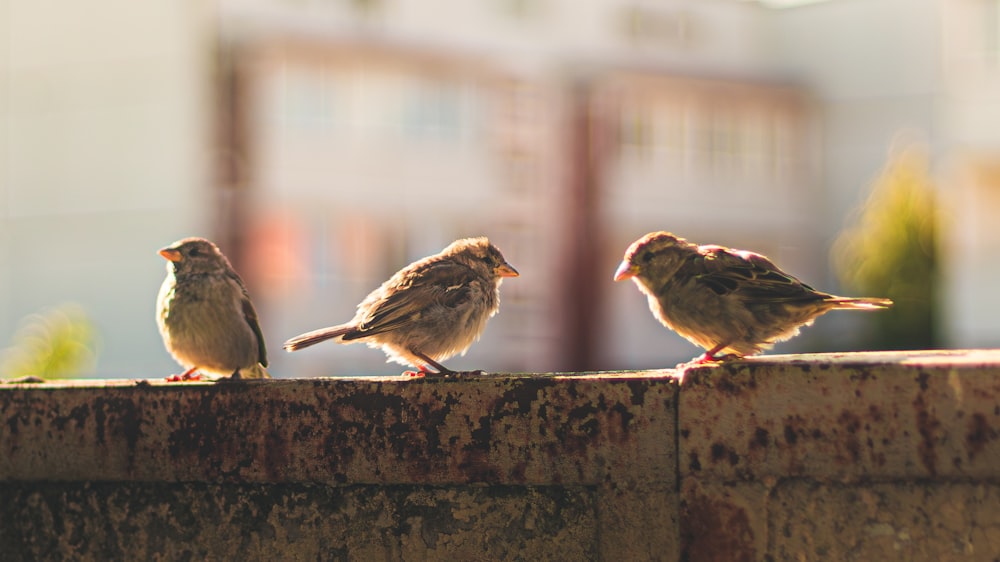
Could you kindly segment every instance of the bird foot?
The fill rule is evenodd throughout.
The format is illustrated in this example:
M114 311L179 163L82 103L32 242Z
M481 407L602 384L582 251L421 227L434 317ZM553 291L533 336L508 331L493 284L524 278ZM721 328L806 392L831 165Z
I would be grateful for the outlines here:
M677 368L720 364L729 361L741 358L741 355L732 354L718 355L706 352L706 353L685 363L679 364Z
M420 365L417 371L404 371L402 375L409 377L417 377L434 376L438 373L431 371L424 365Z
M439 372L425 370L419 371L404 371L403 376L441 379L442 378L452 378L456 379L467 378L474 378L486 375L486 372L482 370L466 371L454 371L450 370Z
M714 355L710 355L706 353L706 354L691 360L689 363L695 365L702 365L712 363L718 363L722 362L724 356L720 357Z
M196 368L192 368L182 374L177 375L177 374L166 377L165 380L168 382L203 381L208 380L202 373L198 372Z
M484 370L473 370L471 371L445 371L447 372L429 374L429 376L439 378L451 378L456 379L471 378L475 378L483 376L487 374Z

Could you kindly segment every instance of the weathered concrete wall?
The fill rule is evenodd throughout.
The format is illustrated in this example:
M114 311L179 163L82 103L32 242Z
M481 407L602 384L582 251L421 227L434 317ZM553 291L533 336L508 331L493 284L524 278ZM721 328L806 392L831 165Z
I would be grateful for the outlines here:
M678 507L675 448L677 382L664 374L635 373L615 376L503 376L464 380L340 379L251 381L225 384L103 383L0 386L0 537L0 559L178 559L339 560L650 559L677 551Z
M679 465L682 547L689 560L769 561L774 560L903 561L998 560L1000 548L1000 351L822 355L771 361L749 361L717 369L701 368L687 371L679 395Z
M493 376L463 380L382 378L252 381L234 384L102 382L0 386L0 560L668 560L672 561L879 560L996 560L1000 549L1000 352L928 352L771 357L673 372Z

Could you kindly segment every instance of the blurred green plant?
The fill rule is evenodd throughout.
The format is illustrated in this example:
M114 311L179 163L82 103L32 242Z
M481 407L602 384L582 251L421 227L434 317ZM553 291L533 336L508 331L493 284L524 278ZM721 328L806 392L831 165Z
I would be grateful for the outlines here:
M33 376L49 379L71 378L83 376L93 371L97 356L98 331L81 305L71 303L57 306L29 315L22 319L9 347L0 354L0 375L6 378Z
M927 152L922 146L911 144L892 155L883 171L873 183L869 199L859 210L853 225L845 229L835 242L832 255L835 268L842 284L857 295L891 298L895 303L892 308L869 316L873 332L866 341L872 349L916 349L937 347L939 342L938 325L938 289L939 285L937 232L939 216Z

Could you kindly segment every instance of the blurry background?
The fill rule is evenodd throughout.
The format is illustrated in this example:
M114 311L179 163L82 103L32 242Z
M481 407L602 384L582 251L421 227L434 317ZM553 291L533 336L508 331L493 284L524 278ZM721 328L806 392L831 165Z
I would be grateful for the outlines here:
M693 241L757 250L815 287L853 295L893 297L898 304L891 313L829 315L777 351L996 346L1000 340L1000 293L992 289L1000 271L1000 0L589 0L149 0L93 0L78 5L48 0L0 0L0 345L7 345L0 377L35 374L157 378L180 370L163 349L154 321L154 301L166 267L156 250L186 235L215 239L244 277L260 313L275 376L400 373L378 350L330 344L287 355L279 346L288 336L350 319L358 301L398 268L463 236L488 234L523 275L502 286L502 308L468 356L447 362L454 369L530 371L668 367L702 352L657 324L635 286L610 282L626 246L647 231L667 229Z

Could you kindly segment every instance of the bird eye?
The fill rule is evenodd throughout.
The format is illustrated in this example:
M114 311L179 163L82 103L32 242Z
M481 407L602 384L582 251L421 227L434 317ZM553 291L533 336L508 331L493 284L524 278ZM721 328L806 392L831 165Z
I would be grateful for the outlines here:
M641 259L644 263L648 263L652 260L653 256L652 252L648 251L646 251L641 255Z
M197 257L201 254L200 250L197 248L192 248L189 252L189 256L193 257Z

